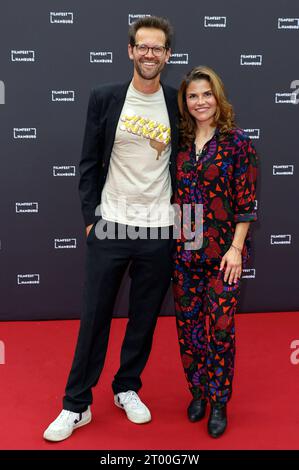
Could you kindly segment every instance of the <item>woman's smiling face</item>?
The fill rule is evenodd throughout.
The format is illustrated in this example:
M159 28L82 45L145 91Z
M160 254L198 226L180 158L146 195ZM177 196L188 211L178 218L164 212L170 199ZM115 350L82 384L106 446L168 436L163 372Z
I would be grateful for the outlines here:
M217 102L215 97L212 91L211 86L208 80L202 79L191 81L186 90L186 102L189 113L191 114L198 123L208 122L212 122L217 109Z

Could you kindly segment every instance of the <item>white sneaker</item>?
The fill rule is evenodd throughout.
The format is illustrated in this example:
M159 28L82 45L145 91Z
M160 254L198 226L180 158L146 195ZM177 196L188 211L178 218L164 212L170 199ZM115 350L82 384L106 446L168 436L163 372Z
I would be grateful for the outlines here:
M92 419L92 415L89 406L86 411L82 413L78 413L70 411L63 409L59 415L49 426L45 431L43 436L45 440L54 441L59 441L63 440L67 438L72 434L74 430L89 423Z
M126 413L128 419L134 423L138 424L142 424L151 421L151 415L149 410L143 402L140 399L137 393L130 390L126 392L117 393L119 394L114 395L114 402L116 406L123 409Z

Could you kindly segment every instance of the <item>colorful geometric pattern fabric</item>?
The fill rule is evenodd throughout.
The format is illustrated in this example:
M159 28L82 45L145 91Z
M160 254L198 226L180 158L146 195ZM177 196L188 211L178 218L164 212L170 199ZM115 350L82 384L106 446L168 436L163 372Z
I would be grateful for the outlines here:
M234 369L235 345L235 333L234 316L237 306L240 288L240 280L235 284L230 285L223 280L224 273L219 270L219 265L208 262L204 263L197 263L186 261L184 250L176 252L173 282L178 337L182 362L189 388L194 398L205 398L218 403L225 403L231 398Z
M255 204L257 167L257 155L250 139L241 129L234 129L222 137L217 129L215 134L205 146L198 160L194 143L188 148L180 149L177 160L177 188L174 200L181 208L184 204L191 205L202 204L203 242L200 248L191 250L185 249L186 238L184 232L177 241L174 259L174 271L173 284L180 350L184 369L190 390L195 398L206 397L215 402L226 403L231 395L234 370L235 344L235 335L234 316L237 306L240 289L240 280L235 284L230 285L224 281L224 271L220 272L220 263L223 256L229 249L233 239L236 224L240 222L250 222L256 220ZM242 256L243 269L248 259L250 251L250 236L248 232L244 245ZM196 229L192 218L191 230Z
M231 244L236 223L253 221L257 219L255 205L256 192L257 158L256 151L249 137L240 129L234 129L226 134L223 140L220 140L220 135L217 129L213 137L205 146L202 154L198 161L196 160L195 145L181 150L178 155L177 162L177 189L175 195L174 202L179 205L188 204L192 205L203 204L203 246L199 253L203 262L207 259L216 259L220 260ZM250 247L250 233L248 233L244 246L243 257L248 259ZM180 240L182 242L186 241L183 234Z

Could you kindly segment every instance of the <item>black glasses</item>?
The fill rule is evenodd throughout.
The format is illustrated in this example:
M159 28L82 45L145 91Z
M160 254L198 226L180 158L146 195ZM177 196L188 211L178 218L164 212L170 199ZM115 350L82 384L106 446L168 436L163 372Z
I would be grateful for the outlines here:
M139 55L146 55L150 49L151 49L154 56L157 57L161 57L168 48L164 46L156 46L150 47L144 44L135 44L136 49Z

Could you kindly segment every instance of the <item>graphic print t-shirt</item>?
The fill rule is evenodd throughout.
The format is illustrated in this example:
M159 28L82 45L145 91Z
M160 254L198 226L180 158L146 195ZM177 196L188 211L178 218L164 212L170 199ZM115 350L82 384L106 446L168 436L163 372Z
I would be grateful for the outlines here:
M170 203L171 193L171 181L169 169L169 162L171 150L170 124L162 87L156 92L152 94L145 94L136 90L131 83L128 89L125 101L117 127L114 144L112 151L107 179L102 192L101 211L103 219L129 225L148 227L168 226L173 224L173 211Z

